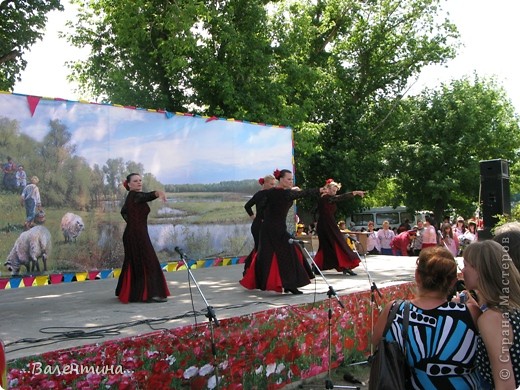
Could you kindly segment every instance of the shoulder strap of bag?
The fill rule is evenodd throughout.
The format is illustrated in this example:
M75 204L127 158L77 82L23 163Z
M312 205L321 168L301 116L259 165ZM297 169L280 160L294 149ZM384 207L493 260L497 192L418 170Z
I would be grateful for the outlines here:
M406 299L403 314L402 332L403 344L403 351L406 357L406 350L408 335L409 316L410 308L410 302Z
M388 330L391 326L393 321L402 302L402 300L395 300L393 303L387 318L387 321L383 332L383 336L385 335Z

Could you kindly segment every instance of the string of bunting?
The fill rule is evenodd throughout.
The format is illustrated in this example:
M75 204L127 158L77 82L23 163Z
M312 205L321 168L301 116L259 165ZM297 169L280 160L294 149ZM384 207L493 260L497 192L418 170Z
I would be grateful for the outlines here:
M150 109L133 106L127 106L119 104L114 104L91 102L85 100L81 100L76 101L59 98L46 97L27 95L0 90L0 94L10 94L16 96L25 96L27 100L28 106L32 118L41 100L46 100L61 101L67 103L68 106L75 103L110 106L120 108L136 110L141 110L153 113L157 113L164 114L168 120L174 116L183 116L206 119L206 123L217 120L250 124L264 126L279 128L287 128L286 126L274 125L258 122L253 122L231 118L222 118L214 116L204 116L196 114L177 112L172 112L162 109Z
M87 280L95 280L113 278L118 278L121 272L121 268L115 269L97 270L59 273L54 274L33 276L34 275L22 276L16 276L8 278L0 278L0 290L7 289L42 286L52 284L76 282L83 282ZM233 257L194 260L188 260L187 263L190 269L199 269L217 266L228 266L232 265L243 264L247 256ZM164 272L173 272L187 270L183 261L175 261L174 262L162 263L161 267Z

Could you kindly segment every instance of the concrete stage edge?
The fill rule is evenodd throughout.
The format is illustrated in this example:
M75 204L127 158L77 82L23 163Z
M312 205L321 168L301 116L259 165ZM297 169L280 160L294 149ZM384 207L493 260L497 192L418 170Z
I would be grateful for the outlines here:
M206 304L186 270L165 273L172 296L164 303L139 303L121 304L114 295L117 278L0 290L0 337L6 345L6 359L10 360L60 349L102 342L114 339L148 333L155 330L145 320L161 322L156 328L174 328L209 321L205 315ZM303 295L282 294L257 290L246 290L238 282L242 277L243 264L195 269L192 273L210 306L214 308L217 319L232 318L277 307L327 300L328 282L340 297L354 292L370 290L370 278L379 288L413 280L416 257L368 256L356 270L358 276L346 276L334 271L324 271L325 280L318 274L310 285L301 288ZM61 338L56 342L44 341L58 333L80 330L88 332L91 327L112 325L131 322L132 326L122 328L117 334L93 340L84 338ZM25 339L42 342L32 342L12 343ZM193 310L199 313L195 320Z

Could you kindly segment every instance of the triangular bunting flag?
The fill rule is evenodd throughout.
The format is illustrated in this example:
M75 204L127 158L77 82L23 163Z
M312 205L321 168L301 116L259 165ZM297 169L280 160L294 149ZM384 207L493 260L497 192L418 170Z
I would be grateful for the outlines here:
M75 274L69 273L65 273L63 276L63 281L67 283L72 282L75 277Z
M36 278L32 276L28 276L23 278L23 285L26 287L32 287L35 279Z
M31 117L33 116L37 106L39 103L41 98L40 97L32 96L27 96L27 100L29 105L29 108L31 113Z
M10 288L18 288L20 284L22 279L20 278L11 278L10 281L9 286L10 284Z
M48 285L47 284L49 279L47 275L39 275L41 276L37 276L35 280L36 280L36 286Z
M85 281L87 277L88 273L86 272L79 272L75 274L76 278L76 281L81 282Z
M112 275L113 270L102 270L99 275L101 279L105 279Z
M63 275L61 274L53 274L49 276L51 277L50 278L51 284L58 284L62 282L63 280Z

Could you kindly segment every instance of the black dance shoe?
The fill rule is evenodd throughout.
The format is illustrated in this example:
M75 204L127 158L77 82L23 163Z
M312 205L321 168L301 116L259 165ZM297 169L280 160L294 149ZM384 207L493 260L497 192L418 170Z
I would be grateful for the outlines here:
M288 293L289 292L295 295L299 295L304 293L296 288L284 288L284 292Z
M343 275L345 275L356 276L357 274L353 271L350 269L347 269L343 270Z

